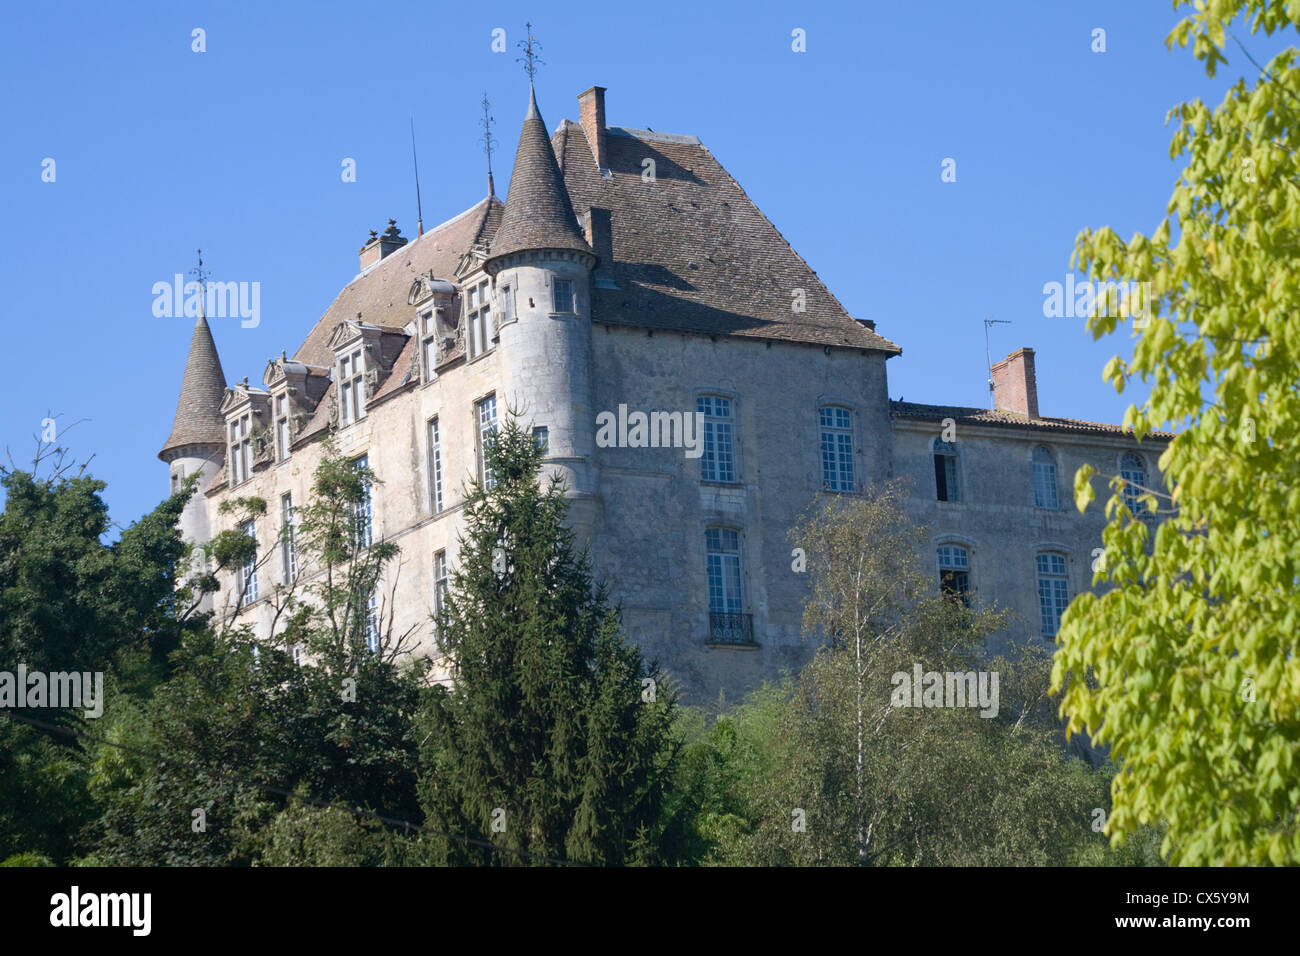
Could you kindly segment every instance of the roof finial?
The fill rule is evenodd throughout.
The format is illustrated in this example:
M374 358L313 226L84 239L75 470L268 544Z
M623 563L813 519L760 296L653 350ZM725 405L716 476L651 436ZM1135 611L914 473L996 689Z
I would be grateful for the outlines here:
M415 183L417 194L417 238L423 235L422 212L418 174L418 157L416 153L416 149L413 119L413 114L410 119L413 159L415 178Z
M531 23L526 23L527 39L518 44L524 51L524 55L516 61L525 63L525 72L529 75L530 87L532 87L537 67L545 63L536 52L541 46L532 33Z
M487 158L489 197L495 195L491 161L493 141L490 127L494 123L494 119L490 114L490 106L486 91L482 100L483 116L482 125L484 130L483 142Z
M189 274L196 276L200 286L200 318L206 318L205 312L206 290L206 279L209 274L203 267L203 261L201 255L201 249L197 249L198 260L198 264L196 268L191 270Z

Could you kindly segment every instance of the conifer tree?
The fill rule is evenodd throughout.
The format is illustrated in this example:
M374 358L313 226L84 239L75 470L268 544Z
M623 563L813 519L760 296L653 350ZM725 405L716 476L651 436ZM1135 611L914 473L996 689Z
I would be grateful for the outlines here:
M575 554L562 481L541 476L543 453L512 415L485 447L486 483L471 482L465 506L467 526L449 588L436 622L440 649L450 658L452 681L433 690L426 711L428 736L422 759L421 797L429 826L490 842L511 852L491 852L472 844L449 841L434 853L445 861L511 865L548 859L603 864L655 861L656 823L675 754L670 730L675 704L656 665L646 666L638 649L622 641L619 611L609 605L605 586L595 586L586 552Z

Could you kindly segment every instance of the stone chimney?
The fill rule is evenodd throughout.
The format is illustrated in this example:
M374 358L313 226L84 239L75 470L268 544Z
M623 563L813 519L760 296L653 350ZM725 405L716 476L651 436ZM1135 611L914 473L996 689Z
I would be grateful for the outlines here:
M603 172L608 171L609 163L606 139L605 108L605 87L594 86L578 96L580 103L580 121L588 142L591 148L596 166Z
M1036 420L1039 416L1036 386L1034 351L1026 347L1008 355L1006 359L992 365L992 373L995 410L1014 412Z
M375 230L370 230L370 237L359 251L361 272L368 269L393 252L406 245L408 240L400 235L400 231L396 226L395 219L390 218L388 227L381 237Z

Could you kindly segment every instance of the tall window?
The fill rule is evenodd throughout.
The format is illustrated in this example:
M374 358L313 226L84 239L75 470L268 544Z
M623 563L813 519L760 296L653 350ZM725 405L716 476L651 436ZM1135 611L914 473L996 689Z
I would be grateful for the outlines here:
M1053 456L1049 449L1041 445L1035 447L1032 452L1035 503L1035 507L1055 510L1059 508L1056 464Z
M435 377L435 369L437 362L437 340L436 317L434 310L430 310L420 315L420 322L424 375L424 381L432 381Z
M1060 619L1069 601L1066 558L1062 555L1055 553L1041 553L1036 556L1038 595L1039 593L1042 636L1055 636L1059 629Z
M290 455L290 434L287 396L281 395L276 398L276 420L275 425L276 455L277 461L283 461L288 459Z
M258 585L256 536L255 521L251 520L239 525L239 530L253 540L254 544L253 552L247 561L239 570L237 577L237 584L240 594L239 604L251 603L258 600Z
M958 459L955 444L935 439L933 445L937 501L961 501L960 487L958 477Z
M554 311L558 313L572 313L574 309L573 284L571 280L555 278L553 282L553 301Z
M742 606L741 567L739 541L739 532L725 528L711 528L706 530L707 564L710 612L715 613L733 614L741 612Z
M735 482L733 446L733 429L732 406L730 399L714 396L700 396L697 400L697 411L704 415L703 451L701 458L701 477L703 481L724 482Z
M486 448L489 441L495 433L497 424L495 395L490 395L476 403L479 479L486 489L495 487L495 481L486 460Z
M544 454L549 451L549 430L547 426L537 426L532 429L535 446Z
M281 498L281 514L282 536L281 540L282 564L285 584L290 584L297 578L298 570L294 529L294 511L292 494L284 494Z
M242 484L250 477L252 460L250 432L251 428L251 414L246 413L230 422L230 447L229 456L231 486Z
M1121 460L1121 476L1125 483L1124 490L1125 502L1131 513L1139 515L1139 496L1144 492L1140 489L1147 487L1147 478L1145 466L1140 456L1131 452L1124 454Z
M488 282L484 281L470 290L467 306L468 322L468 356L472 359L490 348L491 322L490 324L491 308Z
M377 585L368 595L366 607L365 626L365 636L367 648L374 652L378 652L380 639L380 627Z
M433 593L435 617L439 616L443 608L448 588L448 574L446 553L444 549L435 552L433 565L434 575L434 589Z
M362 357L362 350L358 348L340 360L340 425L348 425L360 419L365 413L364 386L364 367Z
M970 602L970 568L967 548L951 544L939 545L937 550L940 590L944 595L959 599L969 608Z
M500 287L501 322L504 323L512 321L516 318L514 291L510 285L507 284Z
M372 486L367 479L364 489L364 498L356 508L358 547L369 547L373 538L373 523ZM368 455L364 455L354 460L353 465L359 470L369 468Z
M826 406L819 410L822 461L823 465L823 485L826 490L842 492L855 490L852 426L852 412L848 409L836 406Z
M428 422L428 436L431 509L433 514L439 514L443 509L443 486L442 453L440 435L439 420L435 417Z

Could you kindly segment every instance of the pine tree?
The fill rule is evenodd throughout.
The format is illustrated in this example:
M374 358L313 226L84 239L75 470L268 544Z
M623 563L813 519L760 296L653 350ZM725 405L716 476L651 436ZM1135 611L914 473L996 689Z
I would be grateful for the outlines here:
M440 647L452 663L452 684L434 688L426 710L428 736L423 756L421 795L429 826L483 840L513 852L494 852L450 840L435 853L448 862L511 864L553 859L602 864L654 861L658 816L677 750L670 731L675 703L656 664L647 666L638 649L623 642L619 612L610 606L604 585L595 586L586 551L575 554L562 481L552 475L543 487L541 451L512 415L484 450L488 483L471 482L465 506L468 529L460 542L459 560L436 623Z

